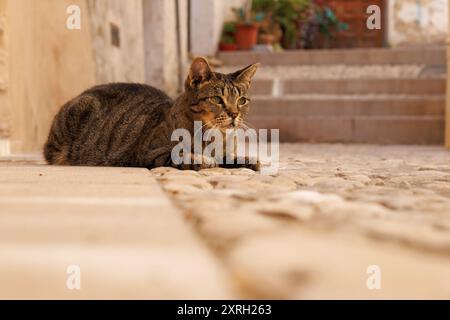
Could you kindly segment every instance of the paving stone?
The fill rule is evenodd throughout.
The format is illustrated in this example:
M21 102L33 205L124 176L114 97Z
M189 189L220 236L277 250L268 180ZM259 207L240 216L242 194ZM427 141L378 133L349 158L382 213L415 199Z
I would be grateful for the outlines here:
M36 166L1 166L0 174L0 298L47 298L70 299L74 298L177 299L202 299L235 297L231 282L220 263L183 220L183 214L172 205L155 180L146 169ZM66 287L67 275L66 270L69 265L77 265L81 267L82 290L70 290Z

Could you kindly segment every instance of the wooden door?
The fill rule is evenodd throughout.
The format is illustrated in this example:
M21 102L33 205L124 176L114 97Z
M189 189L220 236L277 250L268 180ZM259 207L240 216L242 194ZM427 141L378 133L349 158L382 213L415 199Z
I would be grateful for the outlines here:
M382 47L384 44L384 30L386 25L385 20L387 17L385 14L386 0L328 0L328 4L333 8L338 19L348 25L348 29L337 34L331 43L331 47L338 48L355 48ZM371 5L378 5L381 9L381 30L369 30L367 27L367 20L369 16L367 13L367 8Z

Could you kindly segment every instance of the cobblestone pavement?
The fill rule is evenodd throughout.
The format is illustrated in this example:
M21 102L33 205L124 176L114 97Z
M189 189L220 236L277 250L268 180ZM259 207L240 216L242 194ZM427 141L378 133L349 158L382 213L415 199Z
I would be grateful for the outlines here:
M158 168L151 171L184 214L187 219L210 247L226 268L240 298L450 298L450 152L440 147L301 144L284 144L280 148L281 166L277 175L264 176L247 169L210 169L199 171L181 171L170 168ZM380 268L381 289L373 289L372 265Z
M198 172L163 168L156 169L61 167L41 165L41 158L12 157L0 159L0 297L11 298L284 298L292 299L319 298L450 298L450 152L440 147L303 144L283 144L280 149L281 165L277 175L264 176L247 169L209 169ZM66 269L69 264L80 265L82 272L82 291L68 290Z

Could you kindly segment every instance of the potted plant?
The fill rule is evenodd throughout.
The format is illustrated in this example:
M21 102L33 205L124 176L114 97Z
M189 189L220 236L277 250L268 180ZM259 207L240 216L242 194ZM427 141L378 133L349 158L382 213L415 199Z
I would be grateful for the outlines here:
M237 50L238 47L236 43L235 38L236 28L234 23L232 22L225 22L223 28L222 33L219 45L219 50L222 51L233 51Z
M305 49L311 49L315 47L315 43L319 33L319 26L316 15L316 7L313 1L308 7L304 9L302 13L301 13L297 22L298 35L297 39L296 48Z
M234 8L233 10L237 18L235 38L238 49L243 50L250 50L257 44L258 36L258 31L259 25L254 20L252 16L252 0L247 0L242 8Z
M320 47L325 48L329 48L331 45L331 40L335 37L336 33L343 31L348 30L348 24L341 22L337 17L334 12L330 7L326 5L326 2L316 0L316 20L318 25L318 29L320 33L320 37L318 39Z
M275 44L280 42L282 35L282 31L278 23L274 18L275 11L277 6L277 1L273 0L252 0L252 10L254 15L257 19L259 23L259 30L258 43L269 46L273 47Z
M262 33L269 33L275 36L268 39L264 37L260 41L268 41L281 42L282 46L287 49L296 49L300 33L298 22L309 8L311 0L253 0L253 10L256 12L262 12L265 14L262 26Z

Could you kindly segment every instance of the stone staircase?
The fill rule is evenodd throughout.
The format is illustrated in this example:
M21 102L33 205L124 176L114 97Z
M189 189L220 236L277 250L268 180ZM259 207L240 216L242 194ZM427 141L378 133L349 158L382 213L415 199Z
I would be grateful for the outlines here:
M220 59L226 64L220 70L225 72L258 61L263 64L252 85L252 109L249 121L255 128L279 128L281 142L331 142L354 143L395 144L442 144L444 140L444 126L446 75L446 53L444 47L416 48L293 51L274 54L245 52L220 53Z

